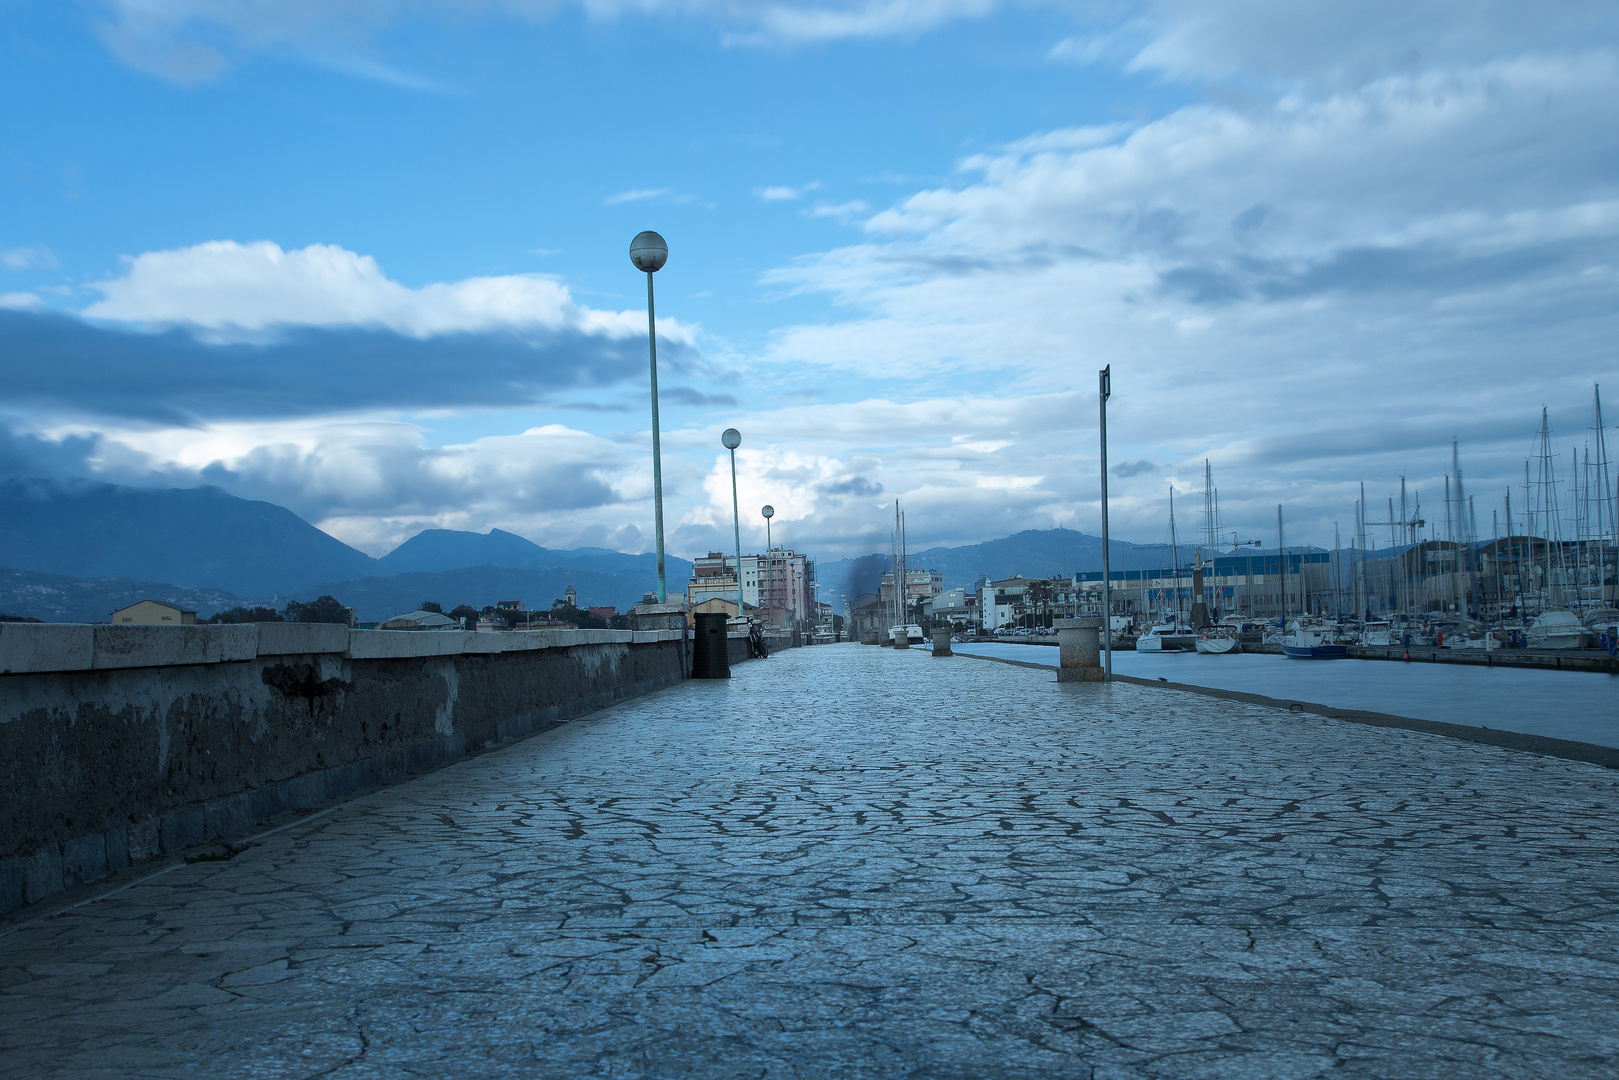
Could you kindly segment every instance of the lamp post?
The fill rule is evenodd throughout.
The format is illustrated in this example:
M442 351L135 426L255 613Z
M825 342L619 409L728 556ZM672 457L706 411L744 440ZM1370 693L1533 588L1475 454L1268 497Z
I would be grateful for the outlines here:
M667 602L661 471L661 451L658 402L653 274L665 265L668 255L667 243L655 231L642 231L631 241L630 256L633 265L647 275L650 365L650 380L657 571L657 597L660 605Z
M1110 680L1112 673L1111 642L1111 608L1108 513L1106 405L1111 393L1111 365L1099 371L1100 449L1100 477L1103 575L1102 584L1102 601L1104 621L1103 636L1106 678Z
M774 515L773 505L767 504L762 507L761 512L766 521L767 527L767 580L770 586L770 606L766 607L767 612L773 614L773 591L774 561L772 552L771 531L770 522Z
M743 581L741 571L741 548L735 460L735 453L740 444L741 439L740 432L734 428L727 428L722 434L722 445L730 452L731 473L733 492L733 517L735 536L736 558L736 570L738 594L738 619L744 618L744 604Z

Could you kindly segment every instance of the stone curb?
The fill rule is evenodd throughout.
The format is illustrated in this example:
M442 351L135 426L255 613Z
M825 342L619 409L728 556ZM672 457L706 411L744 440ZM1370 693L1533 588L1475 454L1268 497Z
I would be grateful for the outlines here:
M1594 744L1487 728L1454 724L1359 710L1349 710L1320 704L1172 682L1115 674L1112 681L1192 693L1204 696L1381 727L1409 730L1590 764L1610 769L1619 769L1619 749ZM1002 658L956 653L974 659L1056 672L1052 666Z

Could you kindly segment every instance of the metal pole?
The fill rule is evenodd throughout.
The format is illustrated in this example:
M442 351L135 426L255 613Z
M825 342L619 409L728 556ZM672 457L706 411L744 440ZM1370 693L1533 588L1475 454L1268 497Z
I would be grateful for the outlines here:
M741 556L739 516L735 462L735 451L733 447L730 452L732 480L733 484L733 516L735 535L735 543L737 560L736 569L738 592L738 619L745 618L743 583L741 568Z
M663 510L661 476L661 450L656 355L653 273L647 272L649 333L651 405L655 512L655 530L657 565L657 596L659 604L667 603Z
M1110 681L1112 674L1111 639L1111 610L1109 538L1107 455L1107 412L1106 405L1111 393L1110 364L1099 372L1100 448L1100 475L1103 577L1102 582L1102 602L1104 620L1103 637L1105 664L1105 677Z

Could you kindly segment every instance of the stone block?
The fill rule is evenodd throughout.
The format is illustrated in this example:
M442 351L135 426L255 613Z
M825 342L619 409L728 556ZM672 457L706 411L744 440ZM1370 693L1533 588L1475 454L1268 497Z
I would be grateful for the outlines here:
M155 818L147 817L128 825L127 839L130 864L136 864L148 861L161 853L161 839L158 824Z
M62 856L58 847L54 844L23 858L23 882L25 902L30 904L38 902L63 890Z
M253 824L251 799L248 793L242 792L208 801L203 807L206 839L240 831Z
M137 625L110 625L93 627L94 636L93 669L108 669L207 664L251 660L257 655L258 627L254 624L232 625L159 626Z
M349 635L349 656L354 659L398 659L424 657L461 655L465 651L467 639L477 634L459 630L436 631L352 630Z
M24 886L24 860L20 857L0 858L0 915L22 906L25 901Z
M347 764L326 769L323 774L326 799L335 798L360 788L370 786L376 782L375 775L376 769L375 762L371 759L363 759Z
M107 868L105 835L99 834L74 838L62 843L62 874L64 885L69 886L97 881L106 876Z
M290 808L299 808L323 801L326 797L325 778L322 771L308 773L288 781L288 800Z
M203 808L198 805L181 809L162 816L159 825L162 852L170 853L201 844L207 840Z
M263 786L248 793L251 816L255 822L263 822L289 809L286 783Z
M258 637L257 656L283 655L294 655L347 652L349 645L350 628L339 624L289 623L258 623Z
M131 865L127 827L119 826L108 830L104 835L108 872L114 872L125 868Z
M93 627L88 625L5 623L0 625L0 674L15 674L90 670L93 658Z

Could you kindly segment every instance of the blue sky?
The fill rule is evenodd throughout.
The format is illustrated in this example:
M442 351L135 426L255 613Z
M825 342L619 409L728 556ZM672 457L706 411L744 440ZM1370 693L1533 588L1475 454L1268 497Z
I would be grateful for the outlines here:
M1229 532L1270 537L1277 503L1287 504L1291 541L1326 542L1352 522L1358 481L1378 503L1406 476L1436 520L1454 437L1484 533L1547 405L1564 456L1588 442L1592 382L1619 384L1619 44L1611 6L1571 2L1537 13L1504 4L998 3L993 0L816 3L185 0L52 4L6 0L0 55L0 366L5 372L0 468L12 475L82 476L138 484L209 484L287 505L342 539L379 554L423 527L506 528L548 545L650 546L643 282L625 256L631 235L658 228L673 250L658 280L670 548L690 556L728 536L729 484L717 432L738 426L743 506L774 503L784 540L825 558L882 548L892 498L906 501L912 540L953 545L1055 523L1096 532L1095 370L1113 364L1114 526L1121 536L1152 542L1164 535L1167 488L1197 489L1211 460Z

